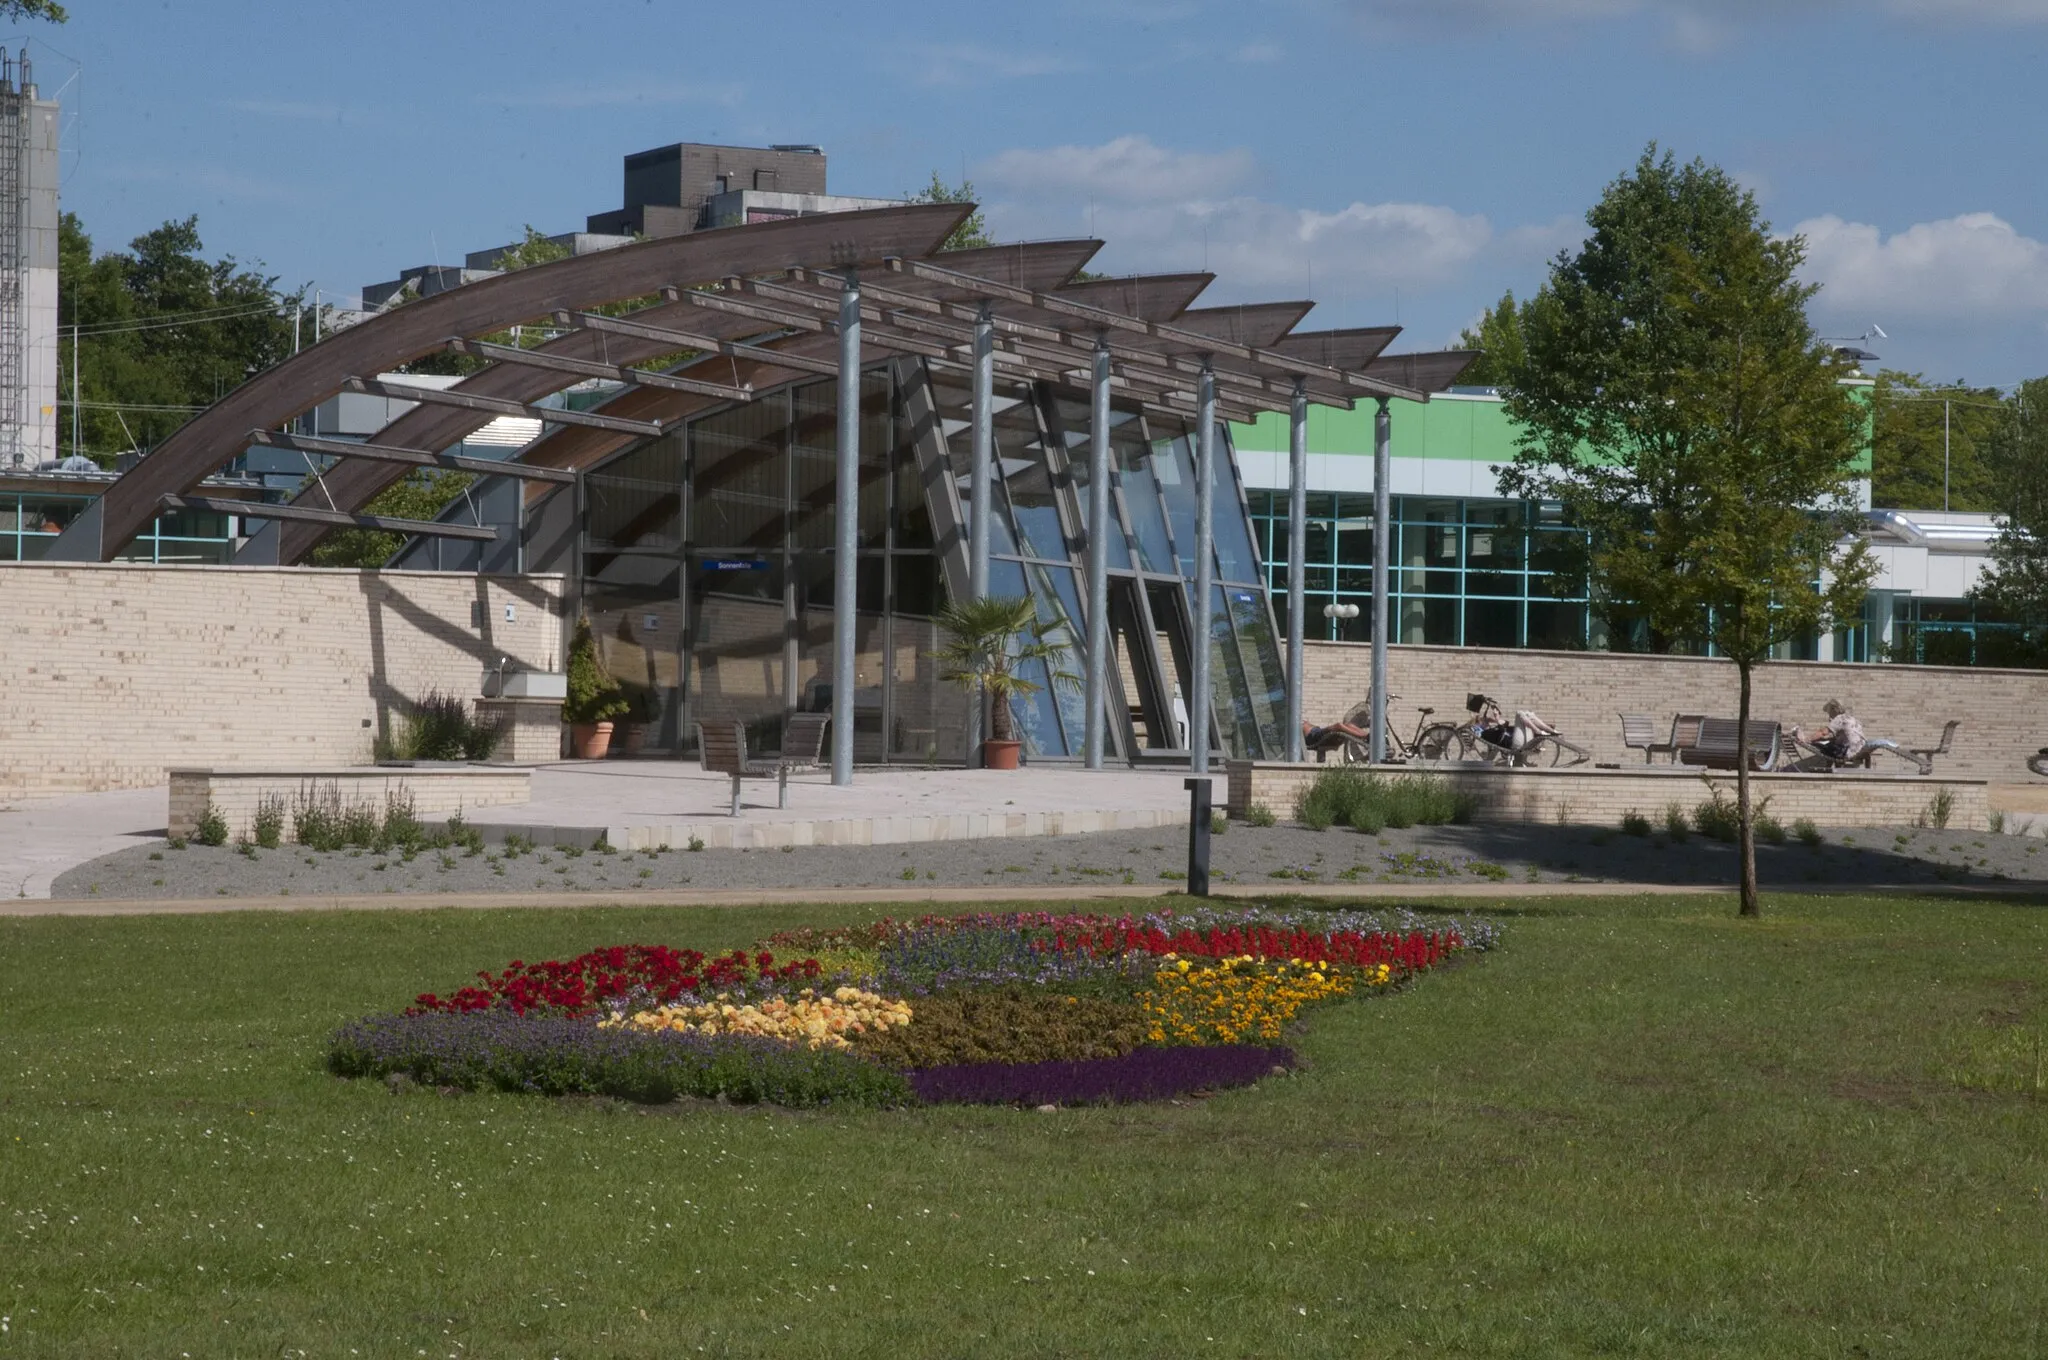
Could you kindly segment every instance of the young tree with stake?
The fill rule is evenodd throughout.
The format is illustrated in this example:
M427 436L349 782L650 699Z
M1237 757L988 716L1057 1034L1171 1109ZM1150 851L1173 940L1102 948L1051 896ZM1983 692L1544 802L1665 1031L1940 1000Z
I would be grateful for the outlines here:
M1504 377L1506 410L1524 431L1515 463L1499 474L1503 494L1561 502L1568 520L1586 531L1585 561L1596 595L1623 605L1660 636L1731 659L1739 679L1738 716L1745 758L1737 760L1741 914L1759 915L1747 746L1753 672L1777 646L1853 615L1875 570L1857 531L1849 465L1863 443L1865 414L1838 380L1843 374L1808 322L1804 306L1816 289L1796 281L1804 240L1772 237L1752 197L1724 173L1697 160L1682 167L1652 146L1587 215L1590 234L1576 255L1561 253L1522 321L1526 352Z

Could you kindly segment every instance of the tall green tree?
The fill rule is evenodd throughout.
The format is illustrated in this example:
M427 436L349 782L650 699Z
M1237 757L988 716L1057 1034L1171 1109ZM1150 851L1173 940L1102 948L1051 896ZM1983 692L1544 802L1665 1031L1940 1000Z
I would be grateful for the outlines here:
M1905 509L1984 511L1996 509L1999 491L1990 460L1990 445L2007 423L2009 413L2004 397L1996 388L1930 384L1922 375L1882 369L1872 390L1872 499L1877 506Z
M1526 358L1526 346L1523 336L1523 318L1530 303L1518 303L1511 289L1505 293L1499 303L1485 311L1475 326L1462 329L1458 348L1483 351L1481 358L1466 369L1459 381L1474 386L1501 386Z
M964 179L957 185L947 185L935 169L929 184L923 188L905 195L906 201L913 203L976 203L976 192L972 182ZM995 243L988 232L986 220L979 206L957 226L940 248L943 252L987 247Z
M1862 415L1839 381L1841 371L1808 322L1804 306L1815 290L1794 277L1805 252L1801 238L1773 239L1752 198L1722 171L1697 160L1682 166L1652 145L1632 170L1609 185L1586 219L1592 232L1576 255L1560 254L1522 323L1527 355L1506 376L1506 410L1524 431L1517 459L1499 478L1504 494L1560 501L1571 519L1588 530L1588 552L1597 588L1630 601L1661 633L1707 647L1733 661L1739 677L1738 718L1747 732L1754 671L1780 643L1829 626L1858 607L1873 568L1855 527L1849 468L1863 435ZM1759 915L1749 770L1738 760L1741 914Z
M98 253L75 213L60 217L59 258L60 392L81 404L79 448L71 450L71 421L60 421L60 447L110 463L119 452L150 449L202 408L293 351L295 315L304 307L304 290L281 292L275 276L242 267L233 257L207 260L196 217L168 222L132 241L127 250ZM78 393L71 392L73 327L77 328Z
M2040 664L2048 650L2048 570L2048 376L2023 383L2009 401L2005 419L1987 442L1986 458L1994 488L1995 508L2005 516L1999 537L1992 543L1990 568L1972 591L1973 598L2027 628L2018 659Z
M11 19L33 18L46 20L60 25L68 21L68 10L55 0L0 0L0 18Z

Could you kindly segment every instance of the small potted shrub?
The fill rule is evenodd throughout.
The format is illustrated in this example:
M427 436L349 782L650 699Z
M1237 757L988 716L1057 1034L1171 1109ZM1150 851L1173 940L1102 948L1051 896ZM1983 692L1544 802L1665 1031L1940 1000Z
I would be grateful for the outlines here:
M988 712L987 736L983 744L983 763L988 769L1018 769L1021 744L1016 735L1012 700L1035 693L1042 686L1017 673L1020 666L1033 661L1045 661L1056 684L1075 684L1075 677L1056 668L1067 659L1068 648L1045 637L1053 625L1041 622L1029 597L992 597L950 603L935 616L935 622L950 640L933 655L945 669L942 677L965 688Z
M618 681L603 669L587 617L577 624L568 656L566 669L567 695L562 706L562 719L571 726L572 755L580 759L601 759L607 754L613 729L613 720L626 712L629 706Z
M657 690L652 686L641 682L622 681L620 692L627 706L625 712L618 719L614 734L620 755L631 756L638 754L644 746L649 728L657 721L660 711L660 702Z

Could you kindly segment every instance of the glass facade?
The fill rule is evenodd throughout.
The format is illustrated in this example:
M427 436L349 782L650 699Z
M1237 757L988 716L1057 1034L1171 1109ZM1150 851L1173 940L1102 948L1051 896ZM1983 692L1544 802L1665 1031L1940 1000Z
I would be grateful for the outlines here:
M1389 580L1392 642L1434 645L1579 649L1606 645L1603 628L1590 614L1584 580L1558 574L1548 564L1573 531L1564 525L1556 508L1511 501L1391 496L1392 529ZM1307 636L1359 642L1370 641L1373 543L1372 496L1368 493L1311 492L1308 496L1304 562ZM1288 545L1287 492L1256 490L1248 493L1254 530L1266 562L1276 610L1285 610ZM1322 610L1329 604L1357 604L1358 618L1328 620Z
M582 513L583 599L612 673L649 686L660 700L653 742L664 749L693 750L697 721L736 718L747 724L752 749L776 750L786 713L832 708L837 383L829 379L790 386L692 419L684 428L624 450L585 474ZM905 358L870 368L863 377L854 717L856 761L965 762L969 696L937 673L935 611L966 586L972 401L966 373ZM1122 759L1184 755L1192 602L1194 456L1188 423L1120 405L1112 416L1109 751ZM1014 705L1028 756L1072 759L1082 754L1088 408L1080 393L1002 382L995 389L990 590L1032 598L1049 639L1069 648L1061 673L1034 663L1037 692ZM1219 428L1211 652L1215 747L1232 755L1277 756L1285 692L1259 555L1223 432Z
M229 563L234 549L229 516L203 510L179 510L157 515L116 560L171 565L215 565ZM41 561L49 546L93 498L89 495L0 490L0 561Z

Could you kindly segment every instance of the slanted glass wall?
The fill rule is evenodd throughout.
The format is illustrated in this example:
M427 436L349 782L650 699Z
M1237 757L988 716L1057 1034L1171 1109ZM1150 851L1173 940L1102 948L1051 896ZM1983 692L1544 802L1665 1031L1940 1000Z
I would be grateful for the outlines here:
M777 750L786 713L832 709L836 383L829 379L795 385L694 418L685 428L629 448L588 472L583 483L583 599L611 670L652 697L648 739L653 750L694 751L696 722L734 718L746 724L752 750ZM937 673L935 611L965 584L971 411L967 373L898 359L864 374L856 604L855 760L962 764L967 757L968 697ZM1192 611L1193 457L1189 423L1120 405L1113 414L1111 584L1111 751L1120 758L1186 758L1185 705ZM1080 394L998 383L991 541L991 591L1031 597L1052 639L1070 648L1066 677L1034 664L1038 693L1016 704L1017 723L1031 759L1074 759L1082 752L1088 409ZM1277 755L1285 690L1259 558L1227 445L1219 431L1214 612L1210 639L1218 748L1234 755Z

